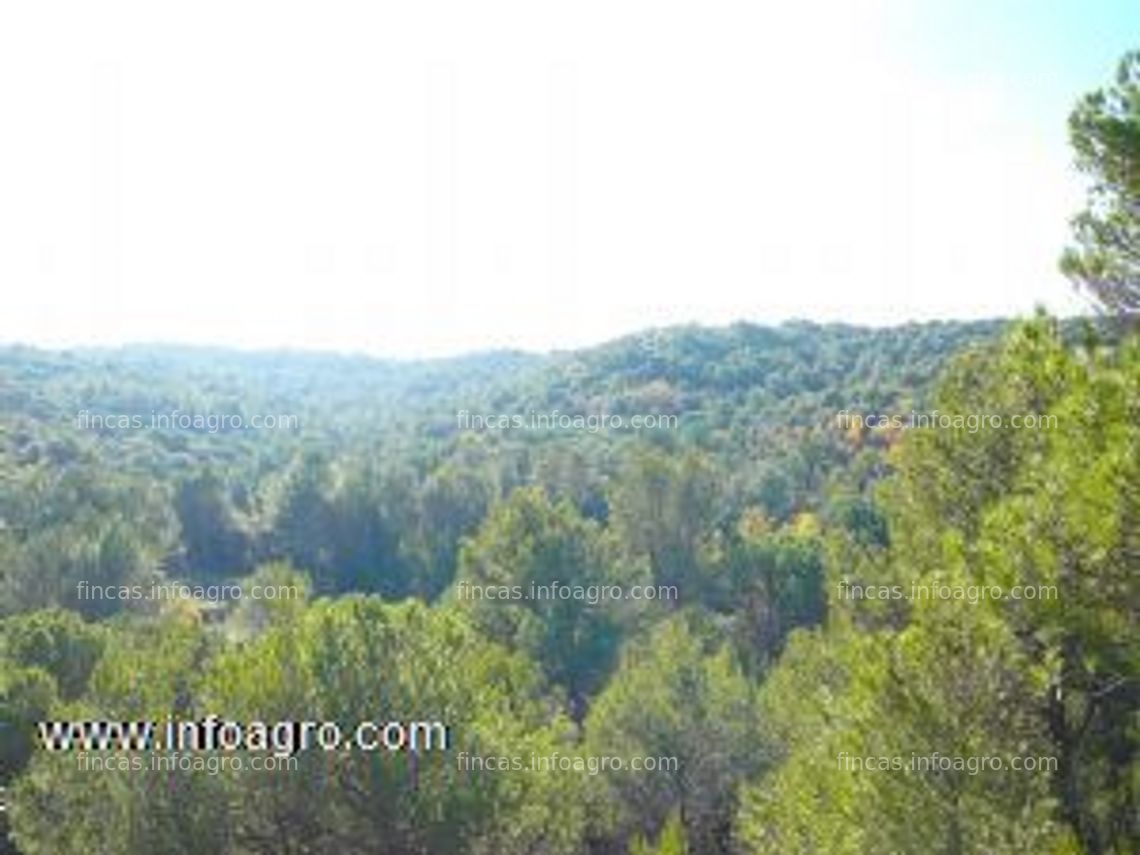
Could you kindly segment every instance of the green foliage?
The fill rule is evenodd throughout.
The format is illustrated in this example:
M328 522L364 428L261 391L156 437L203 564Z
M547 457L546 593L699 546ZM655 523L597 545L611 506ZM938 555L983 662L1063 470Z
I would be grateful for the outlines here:
M218 475L208 471L188 478L179 484L173 503L178 516L185 546L183 560L187 575L211 578L223 578L246 569L251 561L251 539L243 530L226 485Z
M102 653L107 633L103 627L86 623L75 613L57 610L20 614L0 621L0 765L0 782L7 782L25 767L33 752L32 736L37 722L45 718L59 702L75 700L87 691L92 674Z
M623 472L611 501L611 518L614 529L630 554L648 561L653 583L677 590L677 597L671 601L675 607L684 602L700 602L713 588L715 522L723 511L718 474L707 459L692 452L677 460L659 451L647 451L635 456Z
M824 619L826 608L822 544L817 536L797 534L787 529L778 532L750 531L746 525L741 525L733 542L722 578L727 588L723 609L732 617L732 634L741 657L752 675L762 674L780 654L789 632L798 627L818 624Z
M38 667L19 667L6 662L0 668L0 718L3 722L3 731L0 735L0 781L7 782L26 767L34 749L31 735L34 731L35 723L47 717L50 711L58 703L58 689L50 674Z
M1119 313L1132 313L1140 310L1140 50L1127 53L1120 62L1114 84L1086 95L1078 104L1069 118L1070 141L1076 153L1078 167L1091 178L1087 209L1071 220L1075 245L1066 250L1061 259L1061 270L1076 283L1087 290L1108 310Z
M53 678L61 697L67 700L79 697L87 688L91 674L102 653L106 635L104 627L84 622L77 614L60 610L49 610L23 614L0 621L0 661L20 667L41 669Z
M620 668L592 708L585 724L587 749L592 755L621 757L625 766L602 775L608 797L597 823L620 838L651 833L663 826L673 810L679 812L686 837L698 852L726 851L738 784L761 768L764 754L759 739L753 689L728 649L712 650L689 626L681 613L656 626L649 636L627 649ZM659 767L652 771L629 767L634 758L653 761Z
M233 833L240 842L285 837L321 851L374 851L378 841L397 851L525 852L544 836L551 851L572 851L582 827L571 806L582 801L573 792L574 780L555 776L482 775L457 768L454 751L520 755L549 752L563 741L567 725L549 717L536 671L524 660L479 637L456 610L428 610L420 605L386 606L374 599L351 597L335 603L319 603L295 623L276 627L245 649L219 657L205 680L202 704L247 719L328 719L346 724L372 719L437 720L448 724L452 751L441 753L320 756L322 752L300 755L301 770L277 779L242 781L240 820Z
M0 499L0 513L5 524L0 532L0 614L58 606L69 607L87 616L104 617L120 609L124 601L116 597L90 597L81 595L79 583L118 589L151 583L163 561L173 553L177 540L177 524L160 488L153 484L136 482L103 469L51 471L45 467L35 466L15 470L16 489Z
M549 852L574 852L584 826L583 797L573 776L476 774L457 767L454 748L504 755L549 754L566 743L569 723L550 716L536 671L521 658L479 637L458 612L413 605L387 606L374 599L351 597L335 603L320 603L273 627L248 645L213 654L195 625L124 628L120 649L109 650L96 674L89 704L64 708L76 716L115 718L199 718L208 711L221 710L236 721L329 720L348 728L363 720L438 721L448 724L449 750L433 752L330 754L318 749L298 754L299 769L280 773L230 772L215 776L198 772L94 774L77 769L74 757L40 753L14 792L13 826L22 851L150 853L156 850L186 852L317 851L529 852L541 840ZM95 827L60 820L69 813L94 811L103 798L109 806Z
M577 717L581 715L587 697L606 681L625 629L632 623L631 604L618 599L599 600L598 591L620 585L624 591L637 581L647 581L622 568L612 544L597 523L584 518L566 499L553 504L540 487L516 490L506 501L496 506L477 535L465 544L460 561L461 570L457 591L457 607L471 609L476 622L489 636L526 652L543 667L550 679L566 688ZM582 596L558 597L552 586L581 586Z
M737 834L757 853L918 851L955 853L1058 852L1125 853L1136 839L1135 786L1138 757L1135 724L1140 646L1136 625L1137 453L1140 449L1140 351L1135 340L1117 348L1074 351L1063 344L1053 324L1043 319L1016 329L988 360L963 359L948 378L937 403L945 412L1046 413L1057 417L1054 429L979 432L928 429L911 434L896 454L898 473L884 491L891 535L889 547L866 551L852 569L862 583L964 586L999 585L1007 596L1020 584L1046 593L1030 598L991 597L974 603L920 598L867 624L859 619L862 603L839 603L827 633L796 638L763 688L769 733L786 758L774 774L747 792ZM1055 757L1056 768L1027 774L999 771L918 775L896 771L852 771L838 765L838 757L928 756L936 751L945 756Z
M238 606L230 617L227 627L241 637L254 635L272 626L296 620L310 597L311 586L307 576L285 562L272 562L263 565L243 581L243 595ZM273 590L273 596L266 596L266 589ZM259 590L259 596L253 596Z
M296 355L264 357L158 348L56 355L0 348L0 721L0 770L10 789L13 845L27 853L260 853L264 852L549 853L1012 853L1122 855L1136 837L1137 579L1140 394L1138 343L1041 318L994 340L1000 324L934 324L875 331L799 324L657 331L570 355L489 357L412 365ZM438 719L451 725L448 752L301 752L295 772L85 772L71 755L35 749L35 722L45 719L198 719L211 714L240 721ZM661 431L468 430L456 423L456 411L678 414L679 427ZM300 430L260 432L75 427L75 412L165 412L299 413ZM873 431L838 427L836 412L897 412L936 407L942 412L1056 416L1052 429ZM1055 585L1057 598L988 602L851 602L837 594L838 583ZM857 772L839 767L839 756L926 756L1056 755L1058 768L1037 774ZM78 585L128 585L173 578L240 584L246 596L222 605L80 598ZM459 751L472 756L678 759L676 770L474 771L457 765ZM526 597L551 582L572 586L674 585L679 599L651 602ZM298 597L254 601L253 585L296 586ZM518 588L524 597L471 597L472 585Z
M149 761L149 753L117 752L52 752L38 750L10 793L9 817L17 847L23 853L148 852L202 853L219 851L225 843L225 825L216 820L224 811L219 780L202 773L159 773L116 768L102 771L81 767L80 758L117 762ZM210 654L209 643L192 620L155 622L121 621L109 635L102 655L92 674L89 689L80 701L57 704L39 717L74 720L165 720L168 715L190 719L193 707L194 687ZM99 822L74 822L76 816L99 816Z
M683 826L679 813L675 812L670 815L662 830L655 846L641 836L637 836L632 843L629 851L630 855L688 855L689 850L687 845Z

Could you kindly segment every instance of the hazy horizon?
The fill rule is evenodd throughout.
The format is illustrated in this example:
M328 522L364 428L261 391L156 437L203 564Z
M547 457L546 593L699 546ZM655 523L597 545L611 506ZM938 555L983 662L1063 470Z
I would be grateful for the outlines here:
M507 346L489 347L432 355L390 355L359 350L312 347L301 345L248 345L170 340L138 340L109 343L57 345L18 340L0 340L0 348L29 348L40 352L58 354L95 352L112 354L135 349L186 350L255 356L290 355L374 360L383 362L408 363L459 360L505 354L542 357L570 354L608 346L628 339L651 334L694 329L711 332L720 332L739 325L744 325L773 330L804 325L825 328L834 327L865 331L882 331L899 328L940 324L1009 324L1030 318L1029 313L1014 317L936 318L876 324L794 317L775 322L756 321L742 318L721 323L707 323L691 321L632 329L594 342L565 347L552 347L543 349ZM1073 314L1056 316L1065 320L1084 317L1095 321L1096 314Z
M1066 137L1065 118L1078 96L1106 80L1137 27L1126 4L1109 0L1046 10L1024 2L898 5L831 2L765 9L731 1L693 15L681 7L585 3L563 8L500 1L474 8L444 0L402 10L347 3L316 16L280 7L270 16L208 3L192 16L124 0L95 8L73 3L24 5L0 12L0 118L21 132L0 138L0 281L7 283L0 340L63 347L157 341L254 349L291 348L413 358L507 349L541 351L589 346L647 327L809 319L872 324L1027 315L1038 305L1065 316L1085 309L1055 265L1084 192Z

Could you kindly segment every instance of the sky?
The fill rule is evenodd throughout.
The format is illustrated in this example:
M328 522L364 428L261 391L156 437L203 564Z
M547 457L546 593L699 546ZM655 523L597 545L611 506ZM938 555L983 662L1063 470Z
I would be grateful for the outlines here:
M857 0L761 2L417 0L413 2L58 2L0 4L0 341L55 347L165 341L256 348L287 347L417 358L507 347L541 351L586 346L655 325L803 319L869 324L1024 315L1040 305L1063 315L1088 309L1055 267L1084 190L1067 145L1065 119L1077 96L1108 82L1123 51L1140 45L1140 4L1133 0Z

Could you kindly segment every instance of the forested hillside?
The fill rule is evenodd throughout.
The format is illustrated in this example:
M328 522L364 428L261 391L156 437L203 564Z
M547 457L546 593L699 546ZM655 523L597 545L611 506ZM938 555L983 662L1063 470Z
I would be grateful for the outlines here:
M357 591L435 599L455 577L458 541L480 528L492 506L523 486L541 486L553 500L567 499L578 513L604 523L618 494L686 459L689 477L715 485L715 525L726 530L749 507L781 526L799 515L850 511L828 502L841 489L856 498L882 470L891 435L843 431L836 413L907 413L924 405L940 366L953 353L994 339L999 323L917 325L879 331L806 325L664 330L589 350L543 357L505 353L441 362L407 363L299 354L245 354L169 348L53 353L18 348L1 351L5 495L3 514L8 548L30 555L55 536L106 556L100 580L126 581L155 572L186 579L235 579L272 560L287 560L311 575L317 593ZM30 557L4 574L4 610L78 605L67 588L90 568L46 567ZM613 424L648 415L661 424L647 428ZM500 428L490 417L521 418L521 426ZM697 516L711 511L679 506L676 513ZM78 510L93 517L73 531ZM252 427L254 419L275 421L271 427ZM62 560L56 549L43 560Z
M26 853L730 853L1128 853L1136 842L1137 644L1135 568L1140 528L1140 351L1105 327L1040 319L1022 324L945 323L876 330L804 324L658 330L590 350L542 356L507 353L420 364L301 354L249 354L155 347L58 353L13 347L0 352L0 714L12 851ZM47 751L36 729L41 720L206 720L244 721L438 721L447 724L446 750L292 751L295 767L274 772L245 770L91 771L90 756L139 758L145 751ZM850 769L842 758L1056 758L1033 773L954 767L923 772ZM1046 599L852 598L852 588L918 585L969 590L1031 586ZM927 412L1000 416L1003 426L879 426L879 416ZM578 769L474 769L471 757L577 759ZM579 585L581 595L474 598L470 592ZM121 593L183 582L194 595L165 599ZM1012 416L1056 417L1050 428L1012 429ZM271 601L250 596L257 584L292 592ZM656 771L630 769L632 758L657 758ZM603 757L624 758L624 768L590 766ZM640 586L654 597L616 596Z

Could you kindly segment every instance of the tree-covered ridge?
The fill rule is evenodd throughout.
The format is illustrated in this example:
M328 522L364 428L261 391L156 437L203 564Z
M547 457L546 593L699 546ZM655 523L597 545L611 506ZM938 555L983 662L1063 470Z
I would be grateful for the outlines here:
M613 482L643 466L644 449L701 454L723 500L718 513L726 525L749 506L782 524L801 512L821 512L827 485L846 469L858 470L859 491L881 470L881 454L833 429L838 409L905 411L921 404L940 364L952 353L992 339L999 326L988 323L919 325L881 330L799 324L772 329L742 324L721 330L681 329L659 331L585 351L540 357L505 353L431 363L400 364L363 358L294 354L255 354L167 347L52 353L17 347L0 350L0 460L6 489L0 494L1 546L22 558L4 578L6 610L77 603L56 583L84 578L133 584L154 575L211 579L242 577L267 560L287 559L308 570L319 591L359 590L434 598L454 579L459 538L472 533L494 504L518 487L538 483L597 520L609 517ZM467 430L460 413L658 414L677 417L675 430ZM295 418L278 429L248 430L151 422L172 415Z
M1126 853L1136 839L1137 574L1140 348L1090 334L1077 340L1043 317L950 360L928 401L943 412L1054 413L1055 431L916 429L886 443L820 424L819 434L851 449L804 507L784 515L742 486L738 461L710 446L622 437L608 462L572 436L458 437L441 473L375 459L365 445L341 456L306 449L279 480L276 510L255 527L239 519L215 473L198 476L172 493L161 479L121 473L118 481L89 483L80 465L51 483L7 481L4 603L15 614L0 623L1 699L9 723L3 754L15 842L21 852L619 852ZM200 718L211 713L238 720L438 717L452 727L451 754L334 757L306 751L297 770L281 776L201 772L101 774L76 769L74 757L34 749L34 722L43 719ZM293 582L308 599L266 605L247 600L210 621L191 605L77 601L73 579L134 580L158 573L204 578L190 546L235 550L260 569L240 582ZM678 590L677 600L607 602L466 600L455 580L474 586L658 584ZM658 773L489 773L456 765L465 756L669 757L679 765ZM839 582L862 585L1052 585L1058 596L1040 601L850 601ZM1050 757L1056 765L1031 773L853 771L842 757ZM614 473L592 484L548 463L551 448ZM187 520L198 520L209 536L183 541ZM44 479L49 468L8 460L9 474L31 467Z

